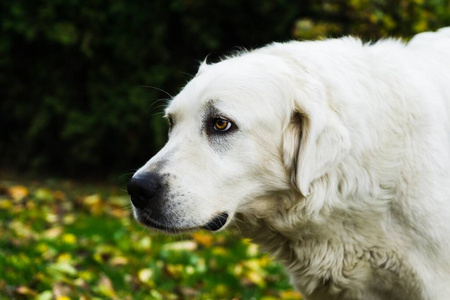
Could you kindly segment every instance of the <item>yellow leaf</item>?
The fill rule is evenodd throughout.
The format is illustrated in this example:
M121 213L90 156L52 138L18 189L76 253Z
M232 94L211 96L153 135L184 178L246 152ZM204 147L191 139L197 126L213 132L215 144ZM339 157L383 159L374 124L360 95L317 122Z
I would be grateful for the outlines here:
M64 253L60 254L57 258L57 262L59 263L60 262L70 262L72 259L72 257L70 253Z
M279 298L274 296L264 296L259 300L279 300Z
M149 236L145 236L137 241L136 246L139 250L149 250L151 248L152 242L150 237Z
M259 287L263 287L265 286L265 282L263 277L261 273L255 271L251 271L246 274L247 275L246 278L251 282L259 286Z
M227 250L223 247L215 247L212 252L213 255L224 256L227 254Z
M104 295L108 297L108 298L117 299L117 296L113 286L112 282L106 275L102 274L100 279L98 287L100 292Z
M422 19L416 23L413 27L416 33L417 32L422 32L427 30L428 28L428 24L426 19Z
M253 257L257 256L259 252L258 250L258 246L255 244L250 244L248 247L246 253L247 251L247 256L252 257Z
M74 223L76 218L74 214L68 214L63 217L63 222L65 225L69 225L73 223Z
M58 220L58 216L55 214L51 213L47 213L46 216L46 221L50 223L54 223Z
M7 210L13 207L13 204L11 200L7 199L0 199L0 209L5 209Z
M80 271L79 274L79 276L82 280L89 281L93 279L95 275L92 272L88 271Z
M18 185L10 188L9 189L9 193L11 196L15 201L19 201L26 197L29 193L27 188L23 186Z
M122 256L116 256L110 260L110 264L114 266L119 266L126 265L128 263L128 259L126 257Z
M174 277L175 278L179 278L181 276L183 269L183 265L179 264L174 265L170 264L168 266L167 264L167 269L168 273Z
M54 191L53 194L53 198L57 200L62 200L66 199L66 195L61 191Z
M83 203L88 206L94 206L100 204L101 200L101 199L100 195L96 194L93 194L93 195L88 196L83 199Z
M260 261L257 259L250 259L245 262L245 266L250 269L253 270L257 271L261 271L262 270L261 268Z
M219 284L214 288L214 292L219 296L223 296L227 294L228 290L229 290L227 286L223 284Z
M102 206L101 199L100 195L96 194L94 194L89 196L88 196L83 199L83 204L88 207L93 214L97 215L101 213L102 211Z
M32 210L36 209L36 203L33 201L26 201L26 207L28 210Z
M251 244L251 239L245 238L244 238L240 241L244 242L242 243L248 245Z
M194 240L196 241L201 245L206 246L204 247L209 247L212 245L213 239L212 235L204 233L199 231L192 234Z
M148 283L153 276L153 271L151 269L147 268L143 269L141 269L138 273L138 277L140 281L144 283Z
M197 243L193 241L184 241L180 242L176 242L165 244L162 248L163 250L168 251L193 251L197 249Z
M47 252L49 248L48 245L43 243L39 243L36 247L36 250L41 253L43 253Z
M64 243L69 244L74 244L76 242L76 238L75 235L68 233L70 234L64 234L62 237L62 241L63 239Z
M301 295L300 293L296 291L288 290L289 291L284 291L280 292L280 298L284 300L298 300L302 299Z
M49 189L45 188L40 188L34 192L34 195L37 199L47 201L53 200L53 196L51 191Z
M62 227L54 227L45 231L43 234L44 237L50 239L54 239L60 236L63 231Z
M30 296L38 294L33 290L25 286L20 286L18 287L17 287L15 291L16 291L16 293L23 295L30 295Z
M241 275L243 272L243 268L241 264L238 264L234 266L234 270L233 271L234 275L238 276L242 276Z
M188 275L191 275L195 273L195 269L194 267L189 265L190 266L186 266L185 271Z

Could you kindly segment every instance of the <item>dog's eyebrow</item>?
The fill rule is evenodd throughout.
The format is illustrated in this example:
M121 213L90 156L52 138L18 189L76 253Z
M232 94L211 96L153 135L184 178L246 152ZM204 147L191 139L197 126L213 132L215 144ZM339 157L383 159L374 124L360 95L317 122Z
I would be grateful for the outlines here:
M209 100L205 105L204 114L204 118L208 117L217 116L224 116L224 115L219 108L217 108L216 104L221 101L217 99L213 99L215 100Z

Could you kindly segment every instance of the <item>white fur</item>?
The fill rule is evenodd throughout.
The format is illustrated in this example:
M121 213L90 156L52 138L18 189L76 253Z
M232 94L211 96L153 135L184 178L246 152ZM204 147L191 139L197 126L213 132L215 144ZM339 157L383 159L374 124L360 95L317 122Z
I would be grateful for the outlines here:
M170 216L185 228L203 225L217 213L228 212L242 232L272 254L285 265L295 287L308 299L450 299L450 27L432 33L418 34L407 45L397 40L385 40L369 45L350 37L316 42L275 43L260 49L239 54L212 65L203 64L198 74L173 100L166 111L175 118L175 125L166 146L137 173L152 170L158 165L158 172L170 175ZM224 138L209 137L202 126L205 109L211 105L234 122L238 129Z

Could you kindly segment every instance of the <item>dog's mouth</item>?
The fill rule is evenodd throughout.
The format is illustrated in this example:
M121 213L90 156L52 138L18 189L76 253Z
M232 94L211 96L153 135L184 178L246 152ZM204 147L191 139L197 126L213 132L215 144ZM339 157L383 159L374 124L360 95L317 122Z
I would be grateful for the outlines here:
M205 225L204 224L203 228L212 231L216 231L222 228L226 223L228 219L228 213L224 212L222 212L217 216Z
M225 226L228 220L229 216L227 212L222 212L216 216L211 220L203 226L185 227L179 227L171 225L163 224L166 222L160 222L146 216L142 215L138 215L136 218L139 222L148 227L160 230L171 233L177 233L187 231L194 231L200 229L204 229L212 231L217 231Z

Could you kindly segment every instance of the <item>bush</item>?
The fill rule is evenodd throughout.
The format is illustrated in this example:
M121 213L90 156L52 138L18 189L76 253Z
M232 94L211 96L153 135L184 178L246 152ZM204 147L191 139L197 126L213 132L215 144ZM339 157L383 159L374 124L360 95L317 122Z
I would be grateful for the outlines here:
M373 39L386 35L405 36L450 24L450 0L382 1L353 0L349 1L289 1L277 0L249 1L227 0L214 1L198 0L111 1L101 0L86 2L75 0L59 0L35 1L17 0L12 2L2 1L0 5L1 27L0 44L1 126L3 130L0 151L2 164L27 170L53 170L65 175L104 174L112 171L128 172L130 167L139 167L159 149L165 141L167 127L160 117L163 105L170 96L160 90L167 90L172 94L192 76L184 72L194 74L199 61L209 54L212 60L237 46L252 48L274 41L317 38L353 34Z

